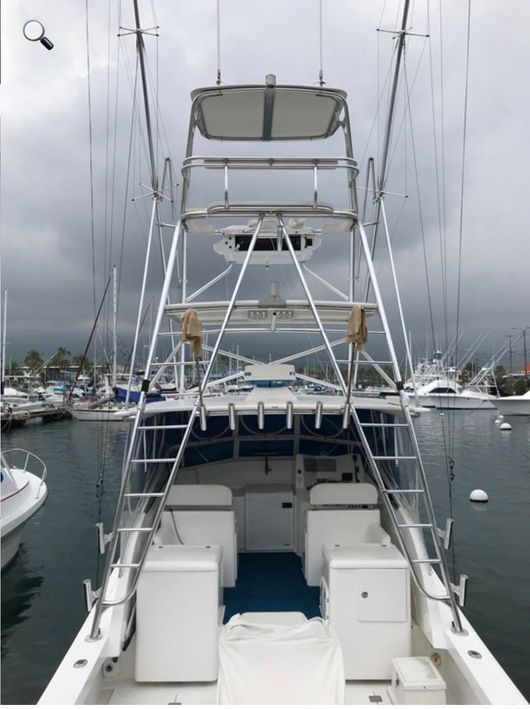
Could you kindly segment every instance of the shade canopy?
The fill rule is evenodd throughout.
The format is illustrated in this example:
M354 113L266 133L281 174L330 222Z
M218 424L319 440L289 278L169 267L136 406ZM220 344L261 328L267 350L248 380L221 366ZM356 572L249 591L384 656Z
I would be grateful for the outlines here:
M202 135L208 139L265 141L276 140L302 140L326 138L334 134L341 123L346 110L346 92L336 89L306 86L276 86L273 77L268 77L267 85L242 85L200 88L192 92L194 121Z

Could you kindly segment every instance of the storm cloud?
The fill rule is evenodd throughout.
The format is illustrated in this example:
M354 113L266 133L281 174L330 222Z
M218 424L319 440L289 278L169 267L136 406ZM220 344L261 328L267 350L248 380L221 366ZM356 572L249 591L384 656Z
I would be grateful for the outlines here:
M91 223L90 161L85 2L9 0L4 4L2 30L2 289L8 289L8 356L20 359L30 347L51 355L58 345L82 351L112 263L120 263L120 337L130 342L138 307L150 206L149 183L141 102L137 101L131 139L131 121L136 39L125 30L133 25L132 2L89 3L90 81L94 213ZM407 325L418 352L431 337L425 265L427 261L435 334L441 346L454 334L460 245L461 249L460 327L468 344L482 332L491 331L484 357L501 345L511 327L530 326L530 242L525 231L530 220L529 177L530 131L530 45L527 39L530 9L526 2L493 0L472 4L470 59L462 243L459 238L466 50L466 4L455 0L414 4L409 36L394 131L387 191L408 197L388 196L386 201ZM399 26L401 2L323 0L323 63L325 83L348 91L355 155L363 173L370 155L378 167L388 92L388 73L395 35L375 29L394 30ZM158 37L145 34L160 174L165 156L171 156L177 180L186 142L190 90L215 83L217 64L216 0L191 1L140 2L144 28L159 26ZM275 73L279 84L316 84L319 70L318 0L221 0L221 66L223 83L263 83L266 74ZM225 266L202 239L203 256L193 263L190 280L198 286ZM311 267L335 283L344 271L331 242L317 253ZM50 51L23 38L22 25L31 17L42 21L55 47ZM155 302L160 285L160 269L150 269L148 301ZM441 252L447 253L447 297L444 305L441 269ZM212 289L208 297L225 297L233 279ZM377 269L383 283L390 277L388 258ZM410 104L406 102L405 79L409 85ZM450 333L444 332L447 309ZM128 162L129 141L134 146Z

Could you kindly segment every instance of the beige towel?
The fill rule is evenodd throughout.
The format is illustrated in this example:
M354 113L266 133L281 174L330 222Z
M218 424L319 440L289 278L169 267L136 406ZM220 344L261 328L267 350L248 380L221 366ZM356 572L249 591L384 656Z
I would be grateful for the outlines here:
M348 319L347 334L346 338L347 342L356 346L358 351L364 351L367 339L366 313L364 307L360 305L356 305L352 309Z
M197 311L191 308L184 313L181 322L181 341L188 341L191 345L193 354L196 358L200 358L202 349L202 326L198 318Z

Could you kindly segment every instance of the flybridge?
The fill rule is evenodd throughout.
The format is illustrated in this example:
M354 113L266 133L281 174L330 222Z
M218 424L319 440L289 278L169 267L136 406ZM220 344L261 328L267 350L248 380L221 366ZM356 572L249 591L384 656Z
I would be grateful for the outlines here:
M192 94L192 105L186 156L182 167L183 181L181 219L192 232L198 230L192 224L192 220L238 215L251 218L260 213L269 218L281 214L287 218L310 218L341 219L346 232L357 222L357 199L355 181L358 171L353 155L346 92L324 87L276 85L274 76L268 75L265 85L219 86L196 89ZM326 155L306 157L292 156L203 156L194 154L194 143L197 133L209 140L239 142L274 143L280 141L310 141L327 139L342 131L344 146L339 157ZM259 185L268 178L272 189L267 191L271 198L264 202L243 198L235 191L236 173L252 171L245 176L244 187L256 179L259 170ZM278 172L307 173L312 185L304 198L286 199L285 190L278 181ZM209 182L217 182L217 199L197 208L193 200L204 199L203 191L195 197L191 190L196 178L202 189L207 171ZM337 194L337 181L326 185L324 175L340 174L343 195ZM246 240L234 234L231 241L239 241L239 251ZM334 204L322 198L326 186ZM311 248L306 234L297 241ZM215 172L222 174L222 185ZM275 191L280 193L274 198Z

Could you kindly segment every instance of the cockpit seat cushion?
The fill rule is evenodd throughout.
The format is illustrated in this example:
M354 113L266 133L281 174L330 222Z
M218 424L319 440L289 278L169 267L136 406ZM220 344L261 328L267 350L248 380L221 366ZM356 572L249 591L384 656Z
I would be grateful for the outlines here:
M324 547L347 546L354 544L390 544L390 537L381 526L379 509L349 509L325 508L323 509L309 509L306 514L305 545L304 574L308 585L318 585L320 580L322 567Z
M197 508L220 507L230 507L232 504L232 492L230 488L224 485L210 484L176 484L171 487L166 503L166 507L192 507Z
M338 505L343 506L349 505L354 506L364 506L377 504L378 494L376 487L370 483L344 482L339 482L335 483L320 483L313 486L310 491L309 496L310 505L317 506L334 506Z

